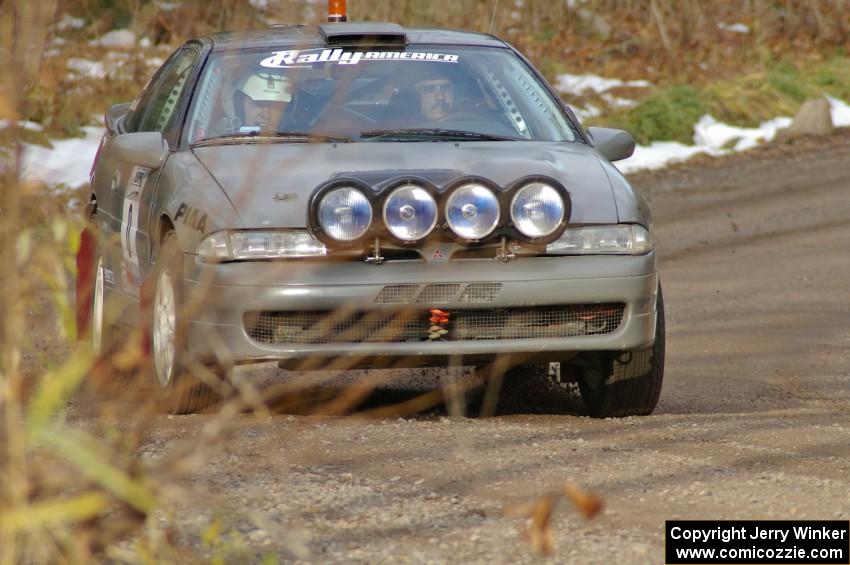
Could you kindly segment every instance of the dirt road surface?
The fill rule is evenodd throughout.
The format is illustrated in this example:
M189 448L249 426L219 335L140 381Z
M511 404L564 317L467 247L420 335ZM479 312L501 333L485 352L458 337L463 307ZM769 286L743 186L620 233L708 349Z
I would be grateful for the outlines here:
M187 478L188 492L172 519L190 544L215 512L223 512L229 528L240 533L254 555L275 552L281 560L320 563L533 563L538 561L519 532L524 521L501 516L504 506L527 502L570 481L603 497L605 507L595 520L585 520L565 501L555 512L552 523L557 552L551 560L566 563L663 563L663 527L666 519L850 519L850 163L850 135L842 134L825 143L805 142L632 178L653 206L668 320L667 370L660 404L653 416L600 421L583 416L575 397L546 403L543 389L492 418L454 417L444 409L401 418L322 418L277 411L268 417L239 416L226 437ZM212 416L159 417L143 456L159 458L176 442L195 436ZM405 370L368 402L378 408L442 386L432 374ZM258 368L270 379L290 378L274 368Z

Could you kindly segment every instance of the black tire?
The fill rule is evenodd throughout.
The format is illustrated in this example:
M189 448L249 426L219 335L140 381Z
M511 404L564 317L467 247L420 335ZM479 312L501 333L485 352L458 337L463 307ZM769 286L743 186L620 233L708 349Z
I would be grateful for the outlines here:
M162 411L173 414L185 414L203 411L218 401L218 396L210 386L189 372L188 358L185 346L185 324L181 319L184 314L183 282L181 256L175 232L167 232L163 238L152 275L149 291L150 300L145 300L144 317L150 354L150 379L155 392L158 407ZM169 343L173 349L169 363L166 348ZM173 310L168 310L167 304L170 295L173 299ZM170 319L171 332L166 329L157 330L157 326L167 328Z
M548 362L540 363L530 362L511 367L500 377L480 369L481 374L487 378L488 382L485 386L485 396L482 414L523 414L530 413L553 414L568 413L570 409L569 393L564 387L552 379L550 373L550 366ZM487 396L494 393L498 394L498 398L488 400Z
M665 319L662 293L659 285L657 301L657 319L654 345L649 349L624 353L614 360L612 371L600 386L592 387L585 378L579 377L579 386L584 404L588 414L593 418L622 417L651 414L660 399L664 370L665 346Z

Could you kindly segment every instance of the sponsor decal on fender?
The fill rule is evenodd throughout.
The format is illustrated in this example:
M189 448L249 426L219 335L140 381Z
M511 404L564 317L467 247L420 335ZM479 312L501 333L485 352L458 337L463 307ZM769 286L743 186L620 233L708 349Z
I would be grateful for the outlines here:
M459 56L452 54L425 52L377 51L346 51L342 49L324 49L318 48L307 50L294 50L276 51L270 56L260 62L260 66L268 68L289 68L309 66L320 63L333 63L343 65L355 65L363 61L377 61L400 60L454 63L459 62Z
M182 202L179 206L175 216L175 221L182 219L183 224L189 226L195 230L203 233L205 230L205 225L208 215L200 210L192 207Z
M150 173L150 169L145 167L138 166L134 166L131 172L129 179L129 187L133 187L137 189L141 189L144 185L145 181Z

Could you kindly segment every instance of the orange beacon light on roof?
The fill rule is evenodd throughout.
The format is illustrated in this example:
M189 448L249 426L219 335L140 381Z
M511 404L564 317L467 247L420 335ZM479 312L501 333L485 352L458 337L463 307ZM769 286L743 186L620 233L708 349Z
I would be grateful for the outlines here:
M347 22L346 4L346 0L328 0L328 22Z

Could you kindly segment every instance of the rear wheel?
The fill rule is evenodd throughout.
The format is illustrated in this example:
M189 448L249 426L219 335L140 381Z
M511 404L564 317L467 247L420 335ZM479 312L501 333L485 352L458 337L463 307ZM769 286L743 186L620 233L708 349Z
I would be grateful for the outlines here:
M184 302L182 292L182 268L180 255L175 232L169 232L163 237L153 274L152 299L147 309L146 317L151 358L151 367L158 404L163 411L176 414L191 413L201 411L216 402L218 398L213 389L188 371L185 343L185 331L182 322Z
M593 379L586 375L579 376L579 385L583 401L589 415L597 418L648 415L655 409L659 399L663 380L665 349L665 320L662 294L659 286L657 301L657 315L654 347L644 350L623 352L614 360L610 370L604 379Z

